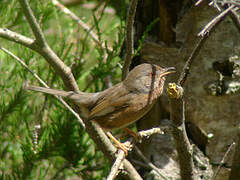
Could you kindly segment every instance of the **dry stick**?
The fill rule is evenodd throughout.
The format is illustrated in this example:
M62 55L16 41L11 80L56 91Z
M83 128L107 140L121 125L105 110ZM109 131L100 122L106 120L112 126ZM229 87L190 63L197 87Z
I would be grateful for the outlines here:
M178 80L177 84L181 86L183 86L186 80L188 75L189 75L191 64L192 66L193 61L198 54L205 41L207 38L207 36L203 36L205 37L201 37L195 46L193 50L185 64L181 74Z
M230 11L230 16L237 28L238 28L238 29L240 33L240 20L239 16L236 11L240 10L239 9L239 7L238 7L235 8ZM234 1L215 1L216 5L217 3L221 3L221 5L226 5L233 4L237 6L237 4L231 3ZM220 11L222 11L222 9L218 6L217 10L218 9ZM240 6L240 4L238 5L239 6Z
M90 36L94 42L104 50L105 50L106 46L105 48L105 44L104 42L102 43L99 39L97 35L93 32L91 28L89 28L87 24L86 24L77 16L67 8L56 0L52 0L52 3L58 7L62 12L68 15L78 23L86 32L90 34ZM112 49L110 48L107 50L112 51Z
M219 165L212 178L212 180L215 180L218 174L219 173L222 166L225 162L225 160L230 151L235 144L235 142L233 142L227 150L222 159Z
M203 0L198 0L195 4L195 6L199 6L198 5L203 2Z
M133 30L134 20L137 6L138 0L132 0L130 4L127 17L126 34L126 55L124 64L122 72L122 80L124 80L126 78L129 71L129 69L134 52L134 47Z
M229 5L230 4L234 5L239 6L239 7L237 7L231 10L231 14L230 15L234 23L238 29L240 33L240 19L238 13L237 15L237 11L238 11L240 6L240 1L238 5L236 2L232 1L226 1L222 0L224 1L217 1L217 3L220 3L225 5L225 4Z
M36 39L30 46L27 41L22 39L19 43L17 38L21 37L23 36L18 36L15 40L13 36L8 34L3 30L0 34L0 36L13 41L24 45L23 42L30 48L42 55L55 70L58 75L60 75L64 83L67 88L76 92L80 92L79 91L77 84L71 72L71 69L64 64L60 59L52 50L48 45L38 24L35 18L27 0L19 0L24 14L33 32ZM97 126L97 124L91 121L86 121L86 130L90 136L95 142L105 155L111 160L115 157L114 153L116 152L116 148L112 144L106 136L101 128ZM140 180L142 179L130 162L125 159L123 162L124 168L127 173L128 177L132 180ZM80 108L76 106L76 107L80 113Z
M193 61L199 52L201 48L206 40L208 36L206 36L207 33L211 33L210 32L227 14L228 13L232 10L233 7L227 9L221 13L205 26L201 32L197 35L201 37L200 39L195 46L195 47L192 52L185 64L182 72L178 80L178 85L183 86L186 80L190 70L190 67Z
M151 136L155 134L164 134L163 130L161 129L163 128L152 128L148 130L143 130L138 132L138 135L140 139L145 138L143 137L148 138Z
M232 4L238 6L240 6L240 1L228 0L218 0L215 2L225 4Z
M238 17L240 17L237 13L236 10L231 10L231 17L234 23L238 29L239 33L240 31L240 18Z
M37 45L41 47L45 46L47 44L43 33L40 27L35 18L31 9L27 0L19 0L20 3L24 14L32 30L37 42Z
M222 21L222 18L228 14L235 6L236 5L231 5L230 7L223 11L217 16L207 24L204 28L204 29L197 35L202 37L205 36L208 32L209 34L209 32L212 28L212 27L216 25L216 23L218 23L221 19Z
M240 176L240 127L238 127L237 130L238 131L237 134L237 142L235 147L235 151L232 163L232 166L230 175L229 180L238 180Z
M122 162L126 155L123 151L124 150L119 149L118 156L117 154L117 159L115 161L107 178L107 180L112 180L118 175L120 166L121 166ZM139 139L146 138L148 138L154 134L163 134L164 132L159 128L151 128L153 129L145 130L138 132L138 135ZM132 144L132 140L130 141L125 142L125 143ZM153 166L155 167L154 164ZM143 157L143 154L142 155Z
M114 180L117 175L118 175L119 171L119 169L122 163L126 156L125 152L123 150L119 149L119 151L117 155L117 157L114 163L111 168L110 172L107 178L107 180Z
M32 39L17 33L12 31L5 28L0 28L0 37L4 38L17 43L25 46L29 48L33 49L34 44L34 40Z
M167 175L164 174L166 173L162 171L158 168L146 158L137 146L134 147L134 148L139 156L147 165L149 167L155 171L162 179L167 180L168 180Z
M1 47L0 48L0 49L6 53L7 54L14 58L16 60L30 72L39 82L39 83L43 85L44 87L49 88L49 86L35 73L25 64L25 62L6 49ZM69 111L73 113L73 115L77 118L79 122L85 130L85 125L83 121L77 113L64 101L61 97L54 95Z

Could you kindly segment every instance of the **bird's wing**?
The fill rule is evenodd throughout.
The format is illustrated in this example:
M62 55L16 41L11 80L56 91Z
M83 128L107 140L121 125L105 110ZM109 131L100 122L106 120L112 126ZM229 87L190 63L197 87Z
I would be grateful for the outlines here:
M120 109L125 108L129 106L129 102L131 97L131 95L127 89L126 89L122 84L117 87L111 88L106 90L104 96L97 101L96 104L90 112L90 119L94 119L94 117L96 117L105 116L105 115L113 112Z

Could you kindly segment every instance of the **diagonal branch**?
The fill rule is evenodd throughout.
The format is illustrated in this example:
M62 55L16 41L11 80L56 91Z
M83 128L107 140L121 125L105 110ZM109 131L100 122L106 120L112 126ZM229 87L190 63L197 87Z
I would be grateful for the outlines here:
M60 2L56 0L52 0L52 3L58 7L62 12L68 15L80 25L84 30L85 31L89 34L93 41L105 51L106 46L104 42L102 43L99 39L97 35L93 32L91 28L89 28L87 24L86 24L75 14L66 7L60 3ZM112 51L112 48L107 49L110 51Z
M214 26L221 20L222 20L224 16L226 16L229 12L235 8L235 5L231 5L230 7L223 11L217 16L207 24L204 28L204 29L197 35L202 37L205 36L213 27Z
M119 169L122 164L122 162L125 158L126 155L124 151L120 149L119 150L119 151L116 159L114 163L111 168L110 172L107 178L107 180L114 180L118 174L119 173Z
M33 13L29 5L28 0L19 0L20 3L24 14L32 30L37 42L39 46L45 46L47 44L43 33L33 14Z
M134 148L137 153L138 156L143 160L145 164L155 171L163 180L167 180L168 179L166 174L160 169L157 167L147 159L137 146L134 147Z
M25 62L15 55L6 49L1 47L0 48L3 51L7 54L14 58L16 60L30 72L39 82L39 83L43 85L44 87L49 88L49 86L35 73L29 68ZM85 127L85 125L83 121L80 117L66 102L60 97L56 95L54 95L69 111L73 113L73 114L78 120L82 126L84 129Z
M235 180L239 179L240 175L240 127L237 127L237 139L236 143L234 156L233 158L231 171L230 175L229 180Z

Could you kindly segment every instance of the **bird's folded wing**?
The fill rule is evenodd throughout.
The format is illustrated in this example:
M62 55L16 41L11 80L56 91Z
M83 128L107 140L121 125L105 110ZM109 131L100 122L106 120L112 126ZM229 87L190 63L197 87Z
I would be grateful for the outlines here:
M90 119L94 119L94 117L97 117L104 116L120 109L125 108L129 106L129 102L131 102L131 94L125 88L121 88L120 92L119 90L115 88L116 89L111 90L110 88L109 90L104 93L106 93L104 97L103 95L103 98L99 99L96 104L90 112Z

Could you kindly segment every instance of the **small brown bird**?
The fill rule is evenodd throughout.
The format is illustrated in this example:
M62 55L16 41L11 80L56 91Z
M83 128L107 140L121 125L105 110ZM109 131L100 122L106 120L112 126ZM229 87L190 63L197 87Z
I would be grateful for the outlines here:
M86 93L82 92L78 93L71 91L68 92L60 90L56 90L52 89L33 86L28 87L27 89L45 93L49 94L58 95L67 98L71 100L76 104L80 106L81 110L80 116L87 120L93 120L99 124L102 128L108 131L119 128L123 128L130 124L134 123L148 112L156 101L158 97L162 94L165 80L165 76L174 72L175 68L171 67L167 68L163 68L159 66L150 64L141 64L136 67L131 71L129 73L125 80L103 91L96 93ZM114 139L114 140L126 153L126 150Z

